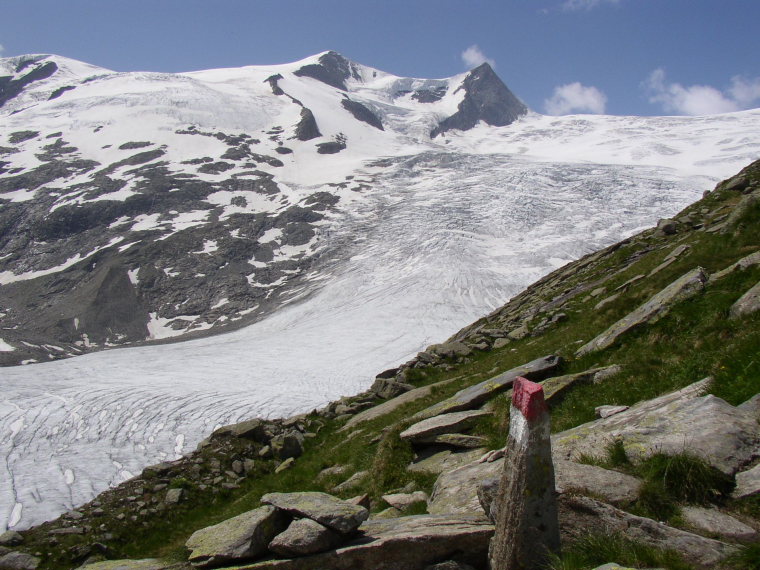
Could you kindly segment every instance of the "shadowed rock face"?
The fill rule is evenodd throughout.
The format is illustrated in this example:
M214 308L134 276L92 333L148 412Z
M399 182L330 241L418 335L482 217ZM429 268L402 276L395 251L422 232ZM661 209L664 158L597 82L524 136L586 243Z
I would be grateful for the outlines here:
M380 130L384 130L381 120L369 109L361 103L348 99L343 99L341 102L342 106L347 110L358 120L366 123Z
M330 51L321 56L319 60L319 64L309 64L302 67L294 72L295 75L301 77L310 77L342 90L347 90L345 80L351 77L359 79L359 75L351 62L336 52Z
M21 93L26 86L32 83L52 76L58 69L57 64L51 61L37 67L20 78L15 79L11 76L0 77L0 107L2 107L5 103Z
M442 121L431 133L431 139L451 129L466 130L471 129L481 120L490 125L497 126L503 126L508 125L527 113L527 108L506 86L495 73L489 64L485 63L470 72L459 89L465 89L465 95L455 114Z

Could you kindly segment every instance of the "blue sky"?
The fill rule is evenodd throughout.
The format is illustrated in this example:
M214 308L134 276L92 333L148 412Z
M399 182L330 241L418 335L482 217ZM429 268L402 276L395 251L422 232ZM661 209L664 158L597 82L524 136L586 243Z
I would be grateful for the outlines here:
M119 71L145 70L170 72L294 61L331 48L353 60L400 76L443 77L454 75L486 59L493 62L501 79L534 110L545 113L596 112L625 115L702 114L760 107L760 0L233 0L0 0L0 43L4 57L30 53L56 53Z

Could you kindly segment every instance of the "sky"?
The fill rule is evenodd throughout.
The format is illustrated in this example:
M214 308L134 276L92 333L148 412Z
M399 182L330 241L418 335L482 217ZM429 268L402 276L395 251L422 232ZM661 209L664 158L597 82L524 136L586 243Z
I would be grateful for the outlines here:
M502 79L531 109L545 114L602 113L617 115L702 115L760 107L760 0L64 0L0 0L0 58L33 53L54 53L119 71L179 72L213 68L286 63L331 49L354 61L400 76L436 78L453 76L487 60Z

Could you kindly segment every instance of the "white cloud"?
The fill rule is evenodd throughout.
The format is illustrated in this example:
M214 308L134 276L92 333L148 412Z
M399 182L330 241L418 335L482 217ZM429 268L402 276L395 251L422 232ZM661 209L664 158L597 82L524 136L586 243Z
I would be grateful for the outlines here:
M562 4L562 8L569 11L584 10L589 10L603 4L618 4L620 0L567 0Z
M461 57L464 64L469 68L473 68L488 62L491 67L495 67L495 61L487 57L486 56L477 45L471 45L461 53Z
M553 115L563 115L575 112L598 114L604 114L607 100L606 95L594 86L585 86L578 82L573 83L555 87L553 97L544 101L544 106L548 114Z
M733 77L731 86L728 90L723 91L708 85L698 85L684 86L678 83L670 83L666 81L665 73L663 69L654 70L643 84L649 95L649 103L660 104L665 111L685 115L705 115L732 112L750 108L760 102L760 78L748 79L738 76Z

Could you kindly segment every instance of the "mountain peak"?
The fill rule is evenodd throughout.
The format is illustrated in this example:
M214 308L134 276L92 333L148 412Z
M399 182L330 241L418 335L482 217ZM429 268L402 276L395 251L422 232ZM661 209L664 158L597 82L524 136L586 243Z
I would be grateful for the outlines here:
M333 87L343 90L347 90L346 80L350 78L360 80L361 78L357 64L349 60L337 52L330 50L319 55L317 63L306 64L294 72L295 75L310 77L316 79Z
M508 125L527 113L528 109L506 86L488 63L484 62L469 72L458 89L464 89L465 95L458 107L457 112L441 122L431 133L431 139L451 129L468 130L472 128L480 121L493 126L503 126Z

